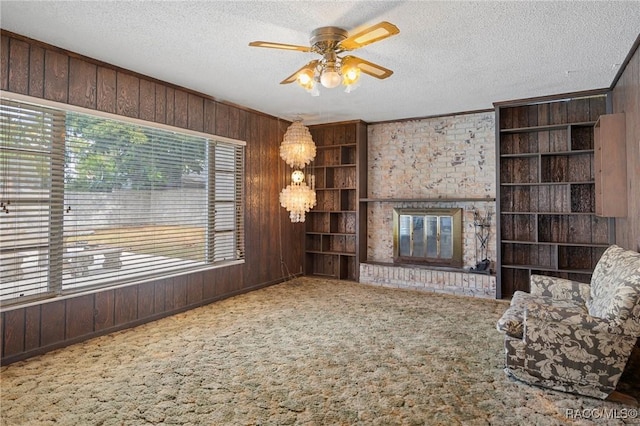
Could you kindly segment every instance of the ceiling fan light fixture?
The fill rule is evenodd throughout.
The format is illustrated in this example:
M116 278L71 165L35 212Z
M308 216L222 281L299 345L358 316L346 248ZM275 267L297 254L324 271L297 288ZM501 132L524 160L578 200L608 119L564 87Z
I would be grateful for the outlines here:
M342 79L339 73L335 69L334 67L326 67L322 72L320 79L321 84L326 88L334 88L341 84Z
M343 83L346 85L350 85L355 83L359 80L360 74L360 69L357 67L353 67L345 70L343 74Z
M341 71L342 69L343 79L342 83L346 86L351 86L357 83L359 80L361 72L360 68L357 65L356 61L350 59L350 57L346 57L342 62Z
M314 70L306 68L299 72L296 79L299 85L306 89L312 88L314 84Z
M289 84L295 81L314 97L319 95L319 83L324 87L329 89L337 87L342 83L347 93L356 88L361 72L379 79L385 79L392 75L393 71L376 64L354 56L338 57L341 52L351 51L398 34L400 29L385 20L351 35L344 29L332 26L316 28L311 34L310 47L262 41L249 42L249 46L311 52L321 55L322 59L313 60L283 80L280 84Z
M313 96L319 96L319 91L316 83L317 81L314 70L310 68L305 68L299 72L296 78L297 83L304 89Z

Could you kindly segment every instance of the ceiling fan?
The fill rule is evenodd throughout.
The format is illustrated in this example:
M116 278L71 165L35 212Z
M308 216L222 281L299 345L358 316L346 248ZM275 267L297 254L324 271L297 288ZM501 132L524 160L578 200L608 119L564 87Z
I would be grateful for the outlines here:
M311 34L309 46L305 46L262 41L250 42L248 46L318 53L323 58L313 60L308 63L291 75L283 80L280 84L288 84L295 81L313 95L319 95L316 82L327 88L337 87L341 83L346 86L345 91L350 92L359 80L360 71L379 79L384 79L392 75L394 71L352 55L339 56L341 53L357 49L370 44L387 38L399 33L399 28L388 22L384 21L351 35L344 29L332 26L316 28Z

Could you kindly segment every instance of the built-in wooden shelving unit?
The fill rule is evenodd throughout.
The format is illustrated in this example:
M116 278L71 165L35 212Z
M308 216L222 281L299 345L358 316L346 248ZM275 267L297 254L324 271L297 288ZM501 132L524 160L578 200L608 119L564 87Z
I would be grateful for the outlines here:
M359 121L326 125L310 126L310 131L317 148L316 157L310 169L315 176L317 200L317 205L307 214L305 242L305 272L309 275L317 275L357 281L359 275L360 229L366 221L366 209L360 210L358 201L359 197L366 192L366 174L362 175L361 170L366 171L366 156L367 136L365 123Z
M509 297L517 290L529 291L529 278L531 274L551 275L589 283L594 266L608 245L613 242L612 221L595 216L595 202L594 125L599 116L605 113L606 97L600 96L540 103L497 106L496 113L498 127L497 131L498 211L498 277L500 297Z

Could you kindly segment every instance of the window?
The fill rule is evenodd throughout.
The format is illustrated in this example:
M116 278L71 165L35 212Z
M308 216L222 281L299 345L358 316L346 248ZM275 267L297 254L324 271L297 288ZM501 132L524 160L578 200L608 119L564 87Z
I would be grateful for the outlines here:
M0 301L7 303L101 286L119 284L181 271L194 270L242 260L244 256L243 198L244 146L242 142L162 126L152 127L140 121L88 114L84 112L3 99L0 108L1 131L0 151Z
M462 266L462 261L462 209L426 209L422 210L400 209L394 209L394 260L399 263L425 263L446 266Z

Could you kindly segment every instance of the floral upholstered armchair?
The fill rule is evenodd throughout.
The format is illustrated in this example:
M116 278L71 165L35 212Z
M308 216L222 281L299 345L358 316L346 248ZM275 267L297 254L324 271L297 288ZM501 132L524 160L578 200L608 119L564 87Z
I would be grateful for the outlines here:
M531 293L517 291L513 296L511 305L498 322L497 329L505 334L506 372L509 376L533 384L559 390L605 399L614 391L640 334L640 253L629 251L614 245L607 249L595 267L590 285L558 278L535 275L531 276Z

